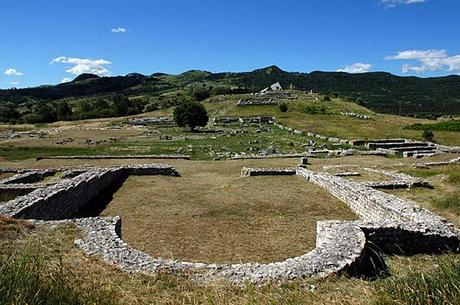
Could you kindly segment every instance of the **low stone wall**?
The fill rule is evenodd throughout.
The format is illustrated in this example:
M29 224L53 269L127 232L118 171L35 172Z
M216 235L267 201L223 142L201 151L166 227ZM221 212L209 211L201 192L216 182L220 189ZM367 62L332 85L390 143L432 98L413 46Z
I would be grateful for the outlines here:
M149 164L145 165L127 165L120 167L123 169L127 172L128 175L134 175L138 176L147 175L157 175L176 176L176 177L180 176L179 172L173 167L169 166L170 165L156 164Z
M396 254L436 253L448 249L452 251L460 251L460 232L452 225L442 218L418 206L414 203L374 189L363 184L325 173L316 173L303 168L291 169L243 169L242 174L248 176L263 174L295 174L325 189L349 206L353 211L361 217L361 221L322 221L317 224L316 248L301 256L287 259L284 261L265 264L251 263L232 264L192 263L151 257L143 252L129 247L121 238L121 221L120 217L108 218L100 217L61 221L37 221L44 224L70 222L74 223L83 230L83 237L74 243L88 255L95 255L125 271L155 274L160 270L165 269L175 272L184 272L201 281L207 282L217 279L225 279L237 284L290 280L314 276L322 277L341 272L357 275L365 274L373 266L371 260L372 252L367 246L377 247L385 253ZM69 219L80 209L105 188L129 175L179 175L175 169L169 166L154 164L103 168L90 168L70 179L65 179L52 186L36 190L29 195L18 198L0 206L0 214L11 217L48 220L59 219ZM394 177L407 178L396 173L386 173Z
M368 120L371 118L367 115L359 114L351 112L340 112L341 115L344 116L357 118L363 120Z
M181 159L190 160L190 155L90 155L88 156L40 156L36 158L36 160L55 159L87 159L91 160L108 159Z
M333 195L348 205L354 212L360 216L363 222L360 226L368 233L369 240L376 243L383 249L393 253L397 248L400 253L411 253L415 251L424 252L435 252L442 248L458 252L460 244L460 232L451 224L444 219L410 201L404 200L393 195L376 190L357 182L351 181L325 173L314 173L305 169L299 168L297 172L299 176L303 177L327 190Z
M241 177L260 176L279 176L296 175L296 168L248 168L244 167L241 171Z
M45 188L38 189L26 196L20 197L1 206L0 207L0 214L6 215L10 217L29 219L56 220L63 219L74 218L77 212L82 209L93 199L100 193L114 183L126 177L126 173L120 169L114 170L91 170L72 179L66 179L62 180L56 184Z
M344 177L353 177L360 176L362 175L358 172L341 172L334 174L335 176Z
M371 182L364 182L363 184L369 187L376 189L410 189L416 187L420 187L431 188L431 186L428 182L424 181L411 181L393 180L393 181Z
M460 252L459 234L458 230L447 225L443 227L432 226L428 223L411 223L387 222L385 223L361 223L360 227L366 235L367 241L371 243L387 254L406 255L425 254L445 252Z
M23 173L19 173L11 177L4 179L0 181L0 184L12 184L29 183L33 183L38 182L42 180L46 177L55 174L55 171L51 170L31 170Z
M416 187L422 187L431 188L431 185L427 182L417 178L401 173L390 172L371 168L364 168L366 171L377 174L386 176L395 179L390 181L372 182L364 182L363 184L369 187L379 189L391 189L406 188L408 189Z
M367 259L365 249L366 240L364 232L354 222L327 221L318 223L317 234L317 247L304 255L288 259L284 261L266 264L249 263L237 264L221 264L193 263L153 258L142 252L131 248L120 239L121 221L119 217L113 218L95 218L81 219L73 221L84 231L83 237L75 242L77 246L89 255L96 255L125 271L132 272L140 272L148 274L155 274L163 268L175 272L186 272L195 271L200 272L191 276L207 282L217 279L225 279L237 284L243 284L247 282L260 283L271 281L280 281L316 276L325 276L339 272L348 272L352 274L357 269L362 267Z
M46 187L45 185L37 184L0 184L0 191L9 192L10 192L14 193L23 191L24 193L28 193L40 188Z
M230 158L230 160L239 160L258 159L263 159L284 158L294 158L309 157L313 157L312 155L304 153L294 153L292 154L274 154L264 155L242 154L238 155L238 154Z
M460 157L446 161L432 162L422 163L418 163L414 165L414 167L419 168L425 168L437 166L446 166L454 164L459 164L460 162Z
M169 175L178 176L179 174L173 167L165 165L153 164L147 165L130 165L121 167L105 168L94 168L81 173L70 179L64 179L53 185L43 188L36 189L28 195L17 198L0 206L0 215L11 217L27 219L56 220L74 218L78 211L86 207L86 205L112 185L124 179L130 175Z
M238 107L246 106L261 105L277 105L279 102L270 98L254 98L250 99L244 100L239 100L237 104Z

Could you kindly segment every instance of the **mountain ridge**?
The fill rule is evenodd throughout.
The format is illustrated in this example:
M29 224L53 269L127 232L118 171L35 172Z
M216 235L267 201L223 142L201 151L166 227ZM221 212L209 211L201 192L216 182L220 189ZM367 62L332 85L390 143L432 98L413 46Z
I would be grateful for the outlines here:
M67 98L76 98L112 94L122 94L130 96L134 94L159 94L165 90L173 91L186 87L194 87L205 84L203 88L222 87L239 87L246 88L252 92L256 92L276 82L280 82L282 86L286 88L292 85L296 88L303 90L311 90L325 95L332 94L341 96L378 112L397 114L400 103L404 105L405 114L410 115L433 116L451 114L460 114L460 76L452 75L437 77L422 78L414 76L398 76L383 71L354 74L342 72L313 71L308 73L302 72L287 72L275 65L247 72L221 72L215 73L199 70L191 70L175 75L163 73L154 73L148 76L137 73L130 73L124 76L109 76L101 77L89 74L80 75L70 82L51 86L46 86L18 89L8 89L0 90L0 102L13 102L27 98L52 101Z

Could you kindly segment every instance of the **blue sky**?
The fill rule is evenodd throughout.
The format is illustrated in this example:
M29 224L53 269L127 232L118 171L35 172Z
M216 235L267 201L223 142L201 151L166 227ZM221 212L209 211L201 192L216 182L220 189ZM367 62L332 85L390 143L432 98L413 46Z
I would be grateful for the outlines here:
M316 70L331 71L341 70L356 73L368 71L385 71L400 75L432 76L460 74L460 0L269 0L262 1L248 0L199 0L76 0L72 1L42 0L0 0L0 87L25 87L46 84L56 84L73 78L84 71L104 75L120 75L135 72L149 75L155 72L178 73L192 69L214 71L247 71L275 64L287 71L311 72Z

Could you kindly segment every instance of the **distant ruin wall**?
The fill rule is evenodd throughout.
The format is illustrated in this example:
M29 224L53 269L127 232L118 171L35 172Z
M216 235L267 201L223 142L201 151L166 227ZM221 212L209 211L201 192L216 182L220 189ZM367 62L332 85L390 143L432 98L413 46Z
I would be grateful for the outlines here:
M241 176L243 177L258 176L279 176L296 175L296 169L294 168L248 168L244 167L241 171Z
M84 156L86 155L63 156L42 156L36 157L36 160L55 159L60 159L81 160L87 159L92 160L101 160L108 159L106 160L119 159L177 159L190 160L190 155L183 155L172 155L92 155Z

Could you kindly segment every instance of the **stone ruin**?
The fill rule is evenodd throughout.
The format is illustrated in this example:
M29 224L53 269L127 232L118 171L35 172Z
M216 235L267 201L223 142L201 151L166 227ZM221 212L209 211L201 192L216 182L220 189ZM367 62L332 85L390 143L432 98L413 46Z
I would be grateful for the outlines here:
M124 271L156 274L161 270L187 273L194 279L205 282L222 279L241 285L250 282L260 284L273 281L285 281L313 276L318 277L344 272L354 276L371 276L386 269L382 254L402 254L435 253L460 250L460 231L444 219L412 202L380 191L367 185L323 172L314 172L304 168L264 169L242 169L242 175L246 177L265 175L296 175L324 189L347 205L361 218L357 221L320 221L317 225L316 248L303 255L268 264L250 263L224 264L186 262L152 257L131 247L122 240L122 222L120 217L98 217L98 196L123 182L129 175L164 175L180 177L179 173L171 166L158 164L103 167L70 167L40 170L28 169L2 169L2 172L12 172L16 175L0 181L0 190L7 191L24 188L28 193L0 205L0 215L30 220L39 225L73 223L83 231L82 237L74 244L88 255L96 256ZM50 184L39 183L44 177L48 177L59 172L62 179ZM409 179L408 176L395 176L394 179Z
M369 120L370 118L370 116L361 114L359 114L351 112L340 112L340 115L350 117L352 117L363 120Z
M227 116L218 116L220 117L215 117L213 120L215 125L239 124L275 124L276 119L272 116L253 116L249 117Z
M246 106L261 105L277 105L279 104L278 100L270 98L260 97L255 97L257 98L243 99L239 100L237 104L238 107Z
M452 147L428 142L424 142L398 138L399 139L383 139L361 140L352 140L342 139L338 137L331 137L315 133L311 131L305 132L276 123L273 125L283 130L287 130L295 134L305 134L310 137L314 137L318 139L332 143L334 145L346 145L355 146L357 149L344 152L338 152L335 156L344 156L357 154L366 155L378 155L383 156L394 155L400 152L405 159L410 157L415 158L432 157L442 152L449 153L460 153L460 147ZM358 148L363 146L369 150L363 151Z
M456 164L460 164L460 157L446 161L430 162L422 163L418 163L413 166L416 168L426 168L440 166L444 166Z
M380 140L373 140L365 142L365 147L372 149L382 149L389 150L395 153L402 153L405 158L410 157L414 157L416 158L433 156L436 152L437 148L435 144L425 142L406 140L408 139L384 139Z
M6 130L0 132L0 142L3 141L15 139L26 138L41 138L39 139L47 138L52 134L56 134L62 131L58 128L51 128L46 130L42 129L38 130L24 131Z
M126 125L133 126L175 126L175 123L173 118L171 117L161 116L159 117L151 117L133 118L129 118L125 123Z

